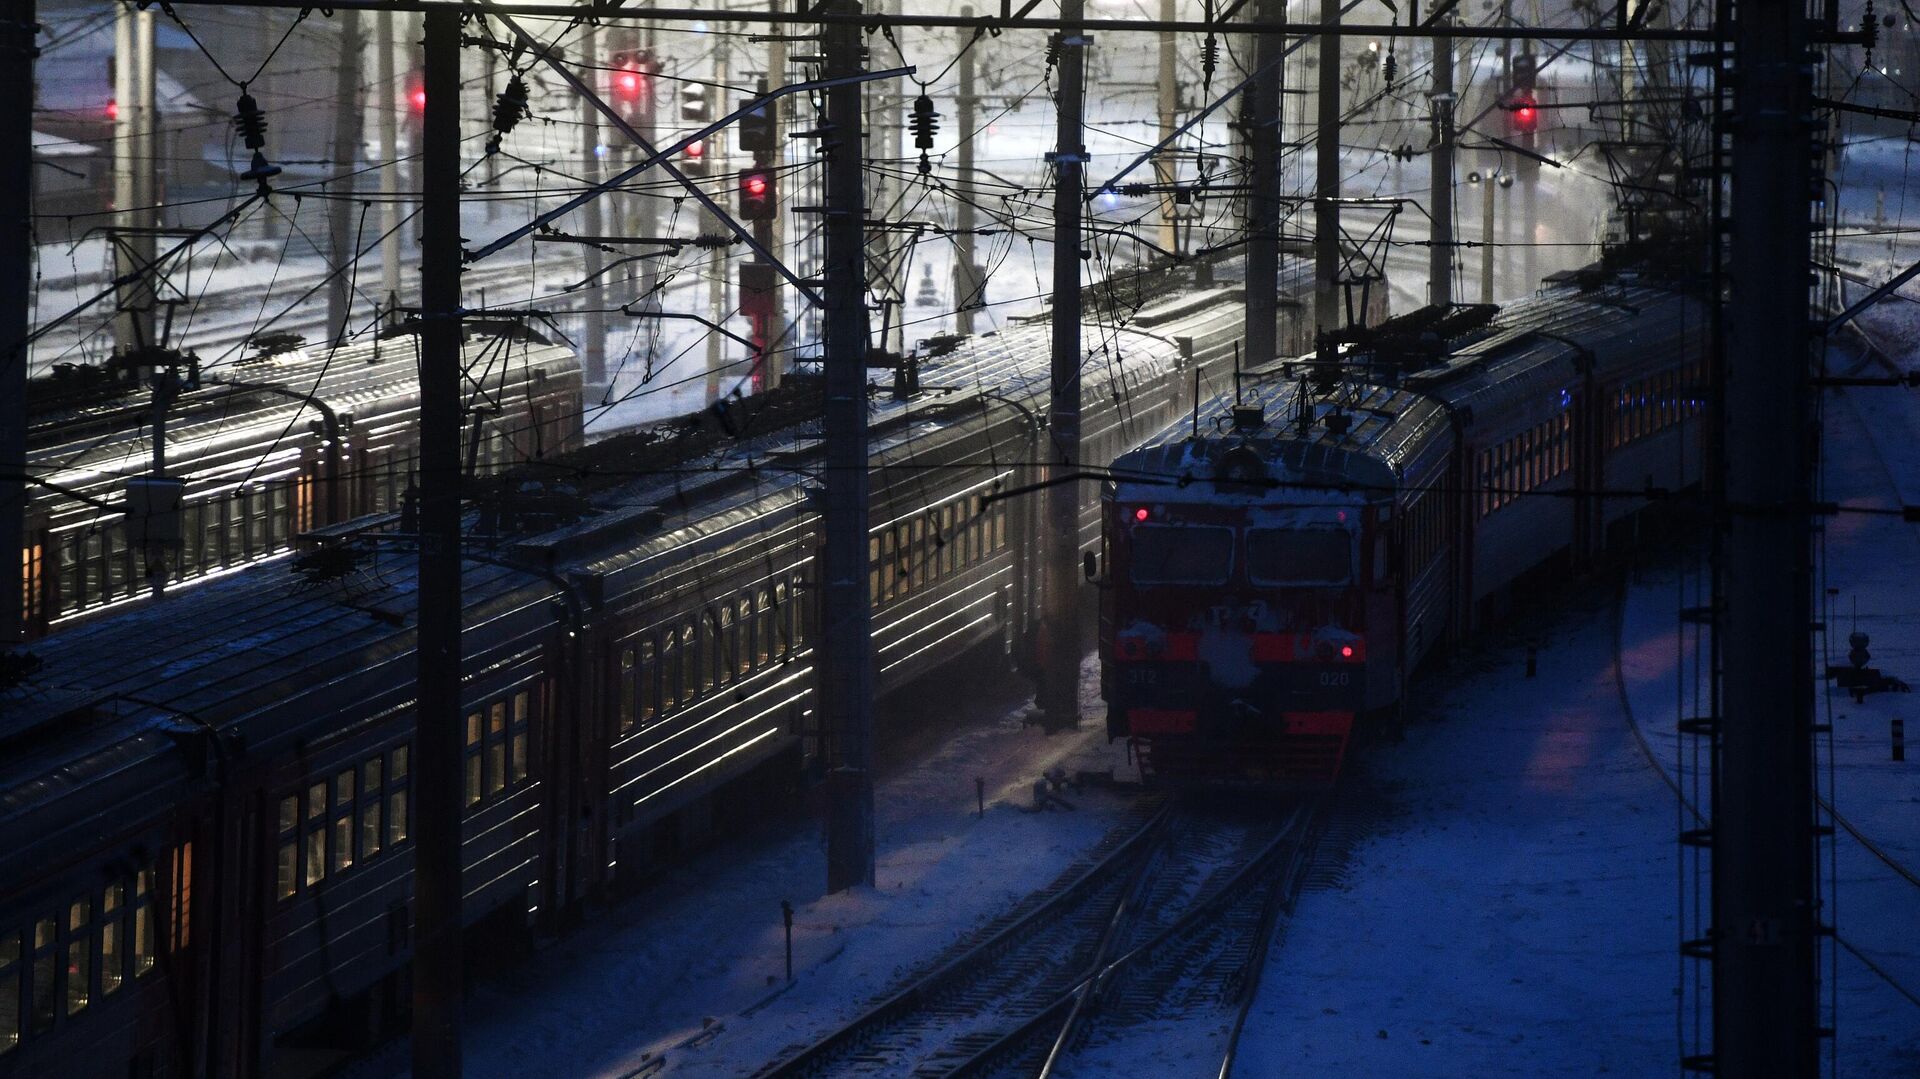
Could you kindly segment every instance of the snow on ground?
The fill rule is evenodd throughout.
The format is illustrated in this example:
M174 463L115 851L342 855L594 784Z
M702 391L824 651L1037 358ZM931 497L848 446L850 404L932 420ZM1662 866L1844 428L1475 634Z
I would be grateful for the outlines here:
M518 968L475 987L465 1014L466 1074L476 1077L620 1077L664 1054L664 1076L748 1075L778 1056L784 1047L835 1028L958 939L1048 883L1119 822L1131 796L1089 788L1068 796L1076 810L1029 813L1032 779L1053 763L1131 777L1106 741L1097 716L1097 666L1083 668L1084 723L1077 733L1050 737L1020 723L1027 706L1012 675L967 659L946 681L945 701L976 701L939 710L967 723L928 751L917 749L879 783L876 887L823 896L825 853L817 826L798 820L777 825L758 838L727 842L631 898L587 912L585 925ZM359 1077L405 1074L404 1041L351 1069ZM794 983L782 984L782 899L795 905ZM986 779L986 815L976 819L974 777ZM928 708L938 693L891 707Z
M1519 643L1493 644L1470 677L1429 676L1419 714L1403 743L1373 753L1368 771L1396 815L1352 853L1347 887L1306 893L1272 954L1243 1039L1241 1075L1638 1075L1672 1072L1676 923L1673 906L1674 820L1671 796L1640 755L1623 719L1611 664L1612 638L1604 590L1586 589L1568 600L1570 611L1541 632L1538 678L1525 679Z

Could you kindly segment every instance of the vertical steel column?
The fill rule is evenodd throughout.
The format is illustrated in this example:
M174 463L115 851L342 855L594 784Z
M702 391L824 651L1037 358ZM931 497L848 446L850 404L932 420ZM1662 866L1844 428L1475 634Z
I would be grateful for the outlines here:
M1315 328L1318 339L1317 361L1327 365L1337 361L1335 347L1323 336L1341 327L1339 287L1340 258L1340 213L1338 199L1341 193L1340 162L1340 94L1341 38L1336 31L1341 19L1339 0L1321 0L1321 24L1325 28L1318 43L1318 77L1316 143L1315 256Z
M826 656L819 668L824 730L831 736L832 768L828 830L828 890L834 892L873 882L874 855L872 760L873 681L871 644L868 545L867 356L870 344L867 306L863 148L863 84L849 83L827 89L825 267L825 481L822 630L818 638ZM859 26L844 21L824 27L824 72L831 79L858 75L865 67ZM860 14L859 0L826 0L827 12L853 16Z
M381 199L380 214L381 302L390 305L397 303L401 290L400 183L397 137L400 92L396 82L394 25L397 13L383 10L376 15L376 117L380 155L379 188Z
M732 108L727 90L730 84L730 43L732 39L724 20L717 20L712 53L714 87L710 95L715 107L705 119L710 120ZM725 249L717 246L709 249L707 257L707 318L717 326L727 319L726 300L727 266ZM733 185L734 170L729 159L728 129L721 129L706 139L706 158L709 176L717 176L722 180L716 201L725 206ZM712 405L721 397L725 362L725 337L710 330L705 337L706 374L705 379L705 402ZM711 212L702 212L703 231L716 234L724 231L719 218Z
M422 146L421 354L419 487L418 677L414 790L414 924L412 1066L415 1079L458 1079L461 1072L459 1013L462 991L462 815L460 478L461 250L459 221L460 155L460 11L450 8L424 14L425 106Z
M1430 220L1430 304L1447 307L1453 303L1453 208L1454 138L1453 39L1445 35L1433 38L1433 88L1430 100L1433 131L1433 145L1430 156L1431 176L1429 204ZM1451 16L1443 16L1438 24L1442 29L1450 25Z
M1173 32L1164 30L1158 33L1157 76L1158 138L1163 143L1171 139L1178 122L1180 88L1177 71L1177 38ZM1177 181L1178 167L1172 146L1168 145L1154 160L1156 182L1164 189L1160 195L1158 244L1169 252L1178 252L1177 226L1178 204L1171 188ZM1177 0L1160 0L1159 17L1168 23L1178 18Z
M4 565L0 565L0 651L9 648L23 637L25 629L24 567L28 552L26 533L26 448L29 309L31 301L33 240L30 213L18 212L5 217L5 247L0 252L0 341L6 345L0 356L0 535L5 536ZM33 64L37 55L34 0L17 0L0 17L0 59L10 90L4 98L15 103L0 114L0 188L15 192L23 207L33 206L32 121L35 85Z
M337 174L329 207L329 248L333 263L342 268L328 283L327 325L330 339L337 345L343 344L348 333L352 299L350 288L356 275L345 266L358 256L357 222L359 218L355 199L351 197L358 185L357 175L363 130L361 90L364 81L360 13L352 8L336 13L340 21L340 61L336 70L335 105L332 158Z
M595 396L606 381L606 344L607 328L604 271L605 257L597 242L584 245L584 276L591 282L586 291L582 353L584 382L595 388L588 393ZM600 140L600 113L583 94L579 100L580 126L581 177L589 182L598 182L604 174L599 154ZM590 22L584 27L579 52L582 78L598 83L602 82L589 65L604 65L598 26ZM591 236L604 236L604 199L592 199L582 209L582 228Z
M1078 567L1082 504L1080 483L1066 478L1080 468L1081 370L1082 359L1081 228L1085 156L1083 141L1085 38L1079 24L1084 16L1084 0L1060 0L1062 27L1058 34L1056 150L1050 156L1055 163L1051 383L1048 466L1053 484L1046 489L1046 545L1038 697L1044 727L1052 731L1074 728L1079 722L1079 644Z
M787 283L776 277L768 299L769 309L766 332L767 352L762 358L764 387L768 390L777 389L781 384L794 343L790 338L785 305ZM769 32L767 85L771 90L783 87L788 82L788 45L783 32L777 27ZM767 223L765 246L779 258L785 258L786 206L794 193L788 192L786 196L775 201L772 220ZM781 178L780 189L785 187L786 142L781 136L781 125L775 125L776 148L766 155L766 162ZM778 106L779 113L785 117L794 106L789 100ZM783 10L782 0L770 0L768 9L777 13Z
M1732 1077L1819 1074L1817 903L1813 792L1810 517L1815 438L1810 412L1810 167L1814 146L1806 16L1796 0L1741 0L1734 24L1736 87L1732 127L1730 309L1727 320L1725 590L1716 613L1724 667L1718 791L1712 815L1714 1046L1716 1075Z
M1259 73L1250 89L1249 129L1247 135L1251 162L1250 191L1246 201L1248 246L1244 339L1246 367L1258 367L1277 359L1277 340L1280 192L1279 174L1281 87L1285 39L1278 34L1255 34L1252 68ZM1258 21L1281 21L1285 14L1285 0L1256 0L1255 16Z
M957 32L961 50L958 60L958 95L956 99L956 230L952 276L956 332L964 334L974 333L974 309L980 298L976 237L975 143L979 136L977 117L975 31L964 27ZM962 19L972 19L974 9L969 6L960 9Z

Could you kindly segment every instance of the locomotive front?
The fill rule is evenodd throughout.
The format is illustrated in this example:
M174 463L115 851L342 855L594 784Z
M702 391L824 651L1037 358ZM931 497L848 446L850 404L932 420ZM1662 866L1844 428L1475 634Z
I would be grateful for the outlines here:
M1390 515L1391 493L1304 460L1313 449L1283 440L1252 438L1149 447L1117 460L1114 472L1128 478L1106 485L1102 508L1109 581L1102 593L1101 652L1109 736L1129 738L1144 777L1294 787L1321 787L1337 776L1359 717L1368 709L1369 625L1392 626L1392 612L1374 601L1373 578L1386 572L1368 557Z

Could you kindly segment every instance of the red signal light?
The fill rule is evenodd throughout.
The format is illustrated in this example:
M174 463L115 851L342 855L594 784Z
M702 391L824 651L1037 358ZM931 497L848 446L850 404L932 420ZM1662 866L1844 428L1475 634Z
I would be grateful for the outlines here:
M1343 658L1352 658L1354 654L1354 648L1350 645L1341 646L1340 653Z
M626 96L633 96L637 94L640 82L638 73L632 70L624 70L617 75L616 84L619 90Z
M754 197L764 196L769 188L767 178L762 174L751 174L743 181L743 186L747 194Z
M1523 134L1533 134L1537 127L1539 116L1536 99L1524 92L1517 92L1512 101L1512 123L1516 132Z
M118 105L116 100L110 98L107 102L105 108L105 115L108 120L117 120L119 113Z
M1149 508L1141 507L1134 510L1134 519L1139 522L1144 522L1148 520L1150 516Z
M424 112L426 105L426 92L423 86L416 86L409 92L409 101L413 110L417 112Z
M683 152L685 157L696 161L704 159L705 147L704 139L688 144Z

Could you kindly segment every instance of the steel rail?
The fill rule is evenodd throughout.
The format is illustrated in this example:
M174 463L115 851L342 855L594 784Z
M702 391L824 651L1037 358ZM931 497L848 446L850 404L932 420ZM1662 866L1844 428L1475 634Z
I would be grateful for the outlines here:
M989 1074L1000 1061L1034 1039L1053 1023L1063 1023L1039 1075L1050 1076L1074 1032L1065 1023L1076 1022L1082 1013L1076 1002L1136 960L1146 956L1242 896L1243 890L1259 880L1283 851L1296 855L1284 885L1292 887L1313 821L1319 818L1321 803L1317 798L1297 808L1284 827L1215 890L1154 936L1102 965L1092 967L1066 991L1030 1019L993 1041L947 1072L944 1079L963 1079Z
M791 1057L755 1074L770 1078L827 1072L834 1058L858 1044L867 1033L918 1010L944 988L984 965L1022 934L1042 925L1111 877L1114 872L1149 853L1170 820L1175 801L1169 799L1162 803L1139 829L1065 887L1034 908L962 953Z

